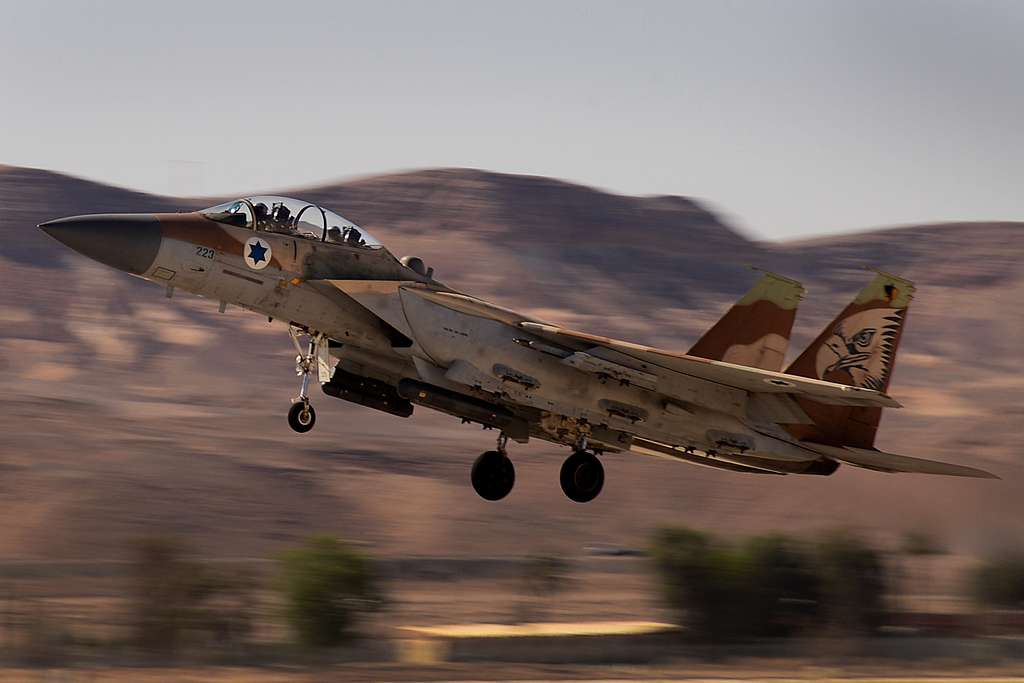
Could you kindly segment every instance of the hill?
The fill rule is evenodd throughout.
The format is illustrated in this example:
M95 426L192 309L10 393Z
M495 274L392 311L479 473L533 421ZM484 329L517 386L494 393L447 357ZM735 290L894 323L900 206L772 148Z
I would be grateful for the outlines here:
M1000 483L875 474L846 467L831 478L755 478L624 455L607 457L607 489L595 503L580 507L565 500L556 483L563 452L544 443L514 448L518 488L500 505L479 501L468 485L469 464L495 436L423 410L407 422L321 396L317 430L303 437L289 431L283 415L297 386L284 327L235 309L218 315L216 303L179 293L169 303L160 289L67 252L34 228L41 220L87 212L189 210L220 201L153 196L45 171L0 166L0 347L1 511L10 522L0 531L0 550L6 558L121 557L131 539L154 533L181 533L210 554L263 557L310 531L327 530L371 544L380 554L513 555L534 552L578 553L584 542L642 546L653 527L678 523L729 530L803 529L845 525L884 535L925 528L968 550L981 551L1016 534L1024 503L1016 493L1024 383L1016 358L1022 339L1024 231L1019 223L917 225L790 243L760 242L733 229L702 203L682 197L625 197L555 180L455 168L412 172L287 191L333 208L366 228L399 255L415 253L435 267L439 278L458 288L577 328L683 349L755 278L747 265L776 269L809 285L793 346L801 346L861 287L869 265L904 274L920 283L891 392L908 406L886 417L879 446L893 451L983 466L1005 477Z

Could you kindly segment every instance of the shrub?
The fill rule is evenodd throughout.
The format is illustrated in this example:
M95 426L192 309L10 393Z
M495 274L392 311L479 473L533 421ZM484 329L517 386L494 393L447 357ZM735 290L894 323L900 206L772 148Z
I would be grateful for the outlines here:
M132 567L133 587L131 606L134 615L135 639L139 646L148 651L170 653L180 648L188 636L201 636L210 644L221 646L238 644L248 634L250 625L248 589L252 582L243 576L233 576L229 571L219 571L188 558L185 546L176 539L157 537L138 542Z
M900 551L906 555L917 556L933 556L946 554L947 550L941 541L936 537L926 532L920 531L909 531L903 535L900 546Z
M751 634L758 636L786 636L791 635L814 623L820 613L821 581L815 570L813 558L803 544L785 536L775 535L751 538L743 549L745 557L743 564L748 570L745 611L749 614Z
M975 602L986 607L1000 609L1019 609L1024 607L1024 555L1008 555L990 559L973 569L969 576L970 592Z
M713 641L788 636L813 626L830 625L849 633L875 629L883 615L884 576L879 553L851 535L832 534L813 546L782 535L754 537L732 545L690 529L666 529L657 534L652 555L661 578L666 602L675 610L693 638Z
M380 605L380 597L369 560L339 540L329 536L314 536L302 546L284 553L281 557L282 570L281 585L286 603L286 615L299 643L307 647L327 647L339 644L352 635L352 627L358 614L374 609Z
M806 553L796 542L781 536L753 538L736 547L717 542L708 535L686 529L669 529L658 534L652 554L663 581L666 600L680 615L683 622L696 639L732 640L758 636L788 635L806 624L817 611L818 582L809 566Z
M821 539L818 545L816 566L821 580L823 617L826 625L835 630L851 634L872 632L880 626L886 613L885 604L886 576L880 552L868 545L866 541L848 532L841 531L830 534Z
M565 589L568 582L569 570L569 563L558 556L544 555L533 555L526 558L522 570L522 594L519 606L518 621L524 622L537 617L545 606L549 606L554 596Z

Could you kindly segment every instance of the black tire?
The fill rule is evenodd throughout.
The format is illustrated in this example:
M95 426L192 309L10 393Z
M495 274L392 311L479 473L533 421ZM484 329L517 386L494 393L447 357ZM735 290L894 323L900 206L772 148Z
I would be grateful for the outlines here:
M514 466L511 461L505 454L498 451L487 451L480 455L474 462L471 472L471 482L474 489L481 498L490 501L499 501L508 495L514 486L515 478Z
M562 490L569 499L575 502L584 503L592 501L602 491L604 480L604 473L603 466L598 458L594 454L584 451L577 451L568 457L563 464L560 474L560 482Z
M314 409L310 404L300 401L293 404L289 410L288 415L288 423L293 430L299 433L305 433L311 430L315 424L316 415Z

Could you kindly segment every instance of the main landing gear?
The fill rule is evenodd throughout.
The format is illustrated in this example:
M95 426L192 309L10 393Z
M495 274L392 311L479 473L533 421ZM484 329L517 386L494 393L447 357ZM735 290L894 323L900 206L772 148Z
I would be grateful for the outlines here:
M316 369L318 345L321 341L320 335L309 333L308 349L304 351L298 340L299 332L294 328L289 328L289 334L298 352L296 359L296 374L302 378L300 388L299 396L295 399L288 413L288 421L291 428L298 433L305 433L311 430L315 424L316 414L310 402L308 393L311 373Z
M592 501L601 492L604 481L604 471L601 462L592 452L584 450L585 446L574 451L563 463L560 474L560 482L562 490L569 499L575 502L584 503Z
M474 489L479 496L489 501L497 501L507 496L513 488L515 480L515 471L506 449L508 437L502 434L498 437L497 450L486 451L477 458L472 467L471 474L471 482Z
M482 453L473 464L471 472L471 482L474 489L479 496L489 501L497 501L506 497L511 491L515 482L515 470L506 450L508 439L507 435L501 434L498 438L497 449ZM575 450L563 463L560 474L561 489L570 500L581 503L589 502L596 498L603 488L604 478L604 468L595 454L587 449L586 441L582 440L576 446Z

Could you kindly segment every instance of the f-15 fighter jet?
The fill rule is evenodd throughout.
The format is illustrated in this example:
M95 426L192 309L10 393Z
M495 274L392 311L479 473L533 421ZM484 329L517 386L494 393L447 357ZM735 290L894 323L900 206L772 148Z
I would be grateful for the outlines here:
M301 387L287 417L295 432L309 432L316 419L308 388L314 376L328 395L407 418L421 405L498 431L497 447L480 455L471 468L471 483L481 498L498 501L510 493L516 476L506 446L536 438L570 447L560 478L563 491L573 502L593 501L604 485L601 454L629 451L742 473L830 475L844 464L880 471L994 477L978 469L882 452L873 447L882 409L900 406L886 393L914 287L908 280L880 272L785 371L781 370L802 287L787 278L768 273L685 354L576 331L490 303L442 284L418 257L396 258L364 229L322 206L284 197L253 196L192 213L76 216L43 223L41 229L71 248L98 261L166 287L169 296L177 288L287 322L296 348Z

